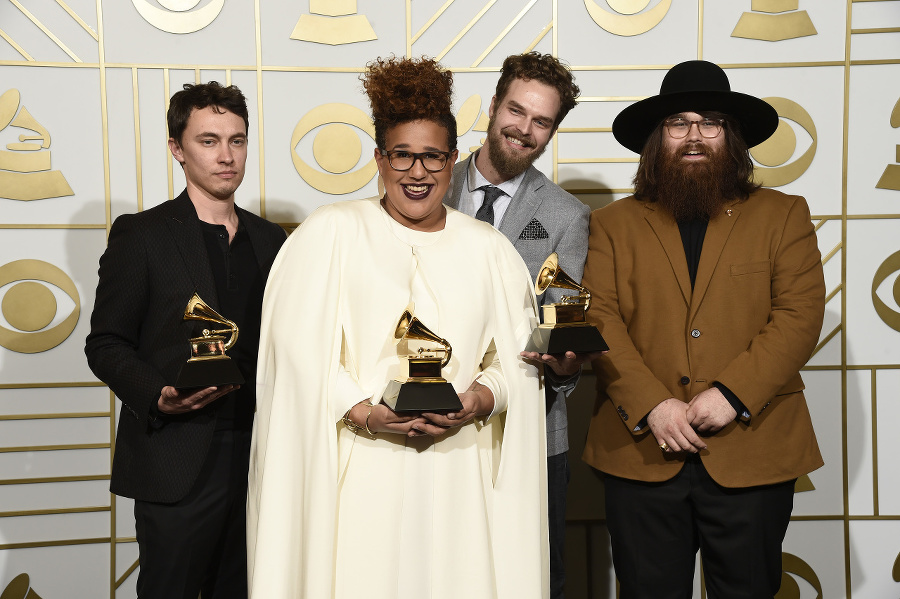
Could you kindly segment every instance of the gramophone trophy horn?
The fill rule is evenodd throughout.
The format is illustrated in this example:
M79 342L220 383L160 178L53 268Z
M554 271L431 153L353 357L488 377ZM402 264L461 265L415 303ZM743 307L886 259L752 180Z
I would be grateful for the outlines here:
M225 328L215 328L211 326L202 330L201 336L190 338L191 358L183 365L174 386L179 389L200 387L221 386L231 384L244 384L244 379L236 365L225 352L233 346L238 338L239 330L235 323L219 314L201 299L195 292L188 303L183 315L183 321L198 321L220 326Z
M434 333L414 316L410 307L403 312L395 328L394 339L396 344L406 341L424 341L441 346L430 349L420 346L415 352L402 356L408 366L408 377L404 380L397 381L402 383L394 406L386 399L386 403L396 412L446 412L462 410L462 405L453 386L441 376L441 369L449 363L452 353L451 345L444 339Z
M548 354L563 354L568 351L579 353L590 353L608 350L608 346L595 326L585 321L585 314L590 305L591 295L588 290L573 279L559 267L558 254L552 253L545 261L539 271L535 283L535 294L542 295L548 288L558 288L577 291L577 295L562 296L560 303L542 305L543 321L533 332L525 350Z

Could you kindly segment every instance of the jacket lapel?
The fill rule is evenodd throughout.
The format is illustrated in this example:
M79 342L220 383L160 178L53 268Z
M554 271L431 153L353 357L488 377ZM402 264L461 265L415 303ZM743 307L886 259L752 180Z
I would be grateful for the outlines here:
M649 203L644 203L646 214L645 218L653 230L666 254L683 296L686 305L690 305L692 294L691 286L684 247L678 227L674 220L664 211L655 209L655 206ZM704 253L706 249L704 245Z
M709 222L704 240L693 292L693 298L691 302L690 319L695 315L710 284L713 274L721 256L728 238L740 214L739 204L735 202L729 202L723 208L722 212Z
M264 280L268 278L269 271L277 251L271 241L271 237L264 232L261 221L247 217L248 212L237 206L235 208L247 233L252 245L260 271Z
M171 201L171 209L167 217L167 222L186 270L194 286L196 292L211 308L219 310L218 298L200 223L196 211L185 190L181 195Z
M515 243L524 228L533 218L541 202L539 191L543 184L536 170L532 165L526 172L523 180L505 212L499 229L511 242Z

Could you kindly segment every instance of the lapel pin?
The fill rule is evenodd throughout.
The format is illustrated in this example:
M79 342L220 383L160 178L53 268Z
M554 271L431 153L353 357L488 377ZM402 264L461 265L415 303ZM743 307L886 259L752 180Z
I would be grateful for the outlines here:
M726 213L728 217L732 216L732 209L726 209Z

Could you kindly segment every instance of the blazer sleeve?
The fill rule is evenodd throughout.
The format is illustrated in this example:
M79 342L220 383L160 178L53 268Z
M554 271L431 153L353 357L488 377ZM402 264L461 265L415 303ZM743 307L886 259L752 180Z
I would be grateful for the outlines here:
M823 323L825 304L825 285L820 253L808 206L804 198L795 195L795 200L787 214L780 242L775 249L771 264L771 312L767 323L752 340L747 349L735 357L716 378L739 398L752 415L758 414L778 393L800 391L803 383L798 383L797 388L783 389L793 379L799 380L798 374L813 352Z
M143 241L143 236L132 215L125 215L116 220L111 229L107 248L100 260L98 284L94 308L91 317L91 330L86 341L85 351L90 368L123 402L124 406L140 421L146 421L166 382L162 374L139 354L142 325L149 306L151 294L147 250Z
M598 397L608 396L617 408L618 413L631 433L636 435L650 429L645 427L637 429L639 423L657 404L673 396L671 392L650 370L632 341L618 306L618 293L616 283L616 250L607 231L602 209L593 212L590 225L591 232L588 253L583 282L592 292L592 301L586 320L598 325L605 340L611 349L607 354L593 362L593 368L597 378Z

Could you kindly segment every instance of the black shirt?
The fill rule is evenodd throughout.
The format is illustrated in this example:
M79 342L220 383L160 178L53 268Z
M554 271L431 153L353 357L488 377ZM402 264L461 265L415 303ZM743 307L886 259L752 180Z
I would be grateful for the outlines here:
M265 284L248 233L241 222L230 245L228 231L224 225L215 225L201 221L202 230L216 287L219 314L235 322L239 330L239 337L235 344L227 353L235 362L246 380L241 388L213 402L217 413L217 429L236 429L247 430L251 429L255 405L255 378L260 332L261 310Z

